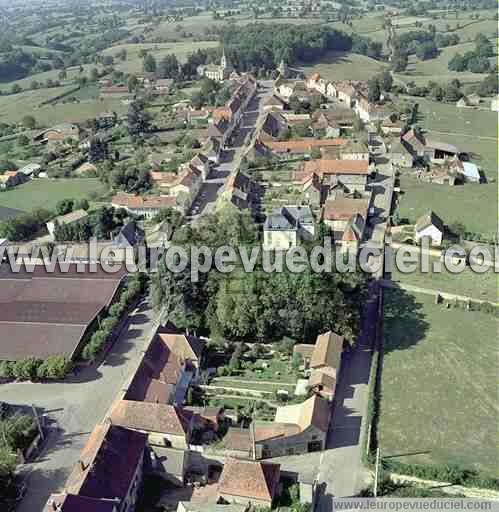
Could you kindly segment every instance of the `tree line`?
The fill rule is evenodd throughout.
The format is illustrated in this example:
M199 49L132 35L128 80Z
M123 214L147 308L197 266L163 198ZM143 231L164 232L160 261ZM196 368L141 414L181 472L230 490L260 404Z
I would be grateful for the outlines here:
M260 259L252 273L246 273L240 268L229 274L223 274L214 269L202 274L197 282L192 282L189 264L183 272L173 273L167 268L166 261L161 260L158 272L152 279L152 295L156 307L165 307L171 321L180 328L194 330L211 336L243 341L275 341L287 336L299 340L312 340L321 332L331 329L344 335L349 341L353 341L359 327L360 309L365 290L366 281L362 274L315 273L308 267L304 273L292 273L286 270L281 273L265 273ZM231 205L225 205L214 214L206 216L197 228L187 225L176 231L175 242L187 248L205 246L215 248L223 245L251 247L258 244L258 230L248 212L242 212Z

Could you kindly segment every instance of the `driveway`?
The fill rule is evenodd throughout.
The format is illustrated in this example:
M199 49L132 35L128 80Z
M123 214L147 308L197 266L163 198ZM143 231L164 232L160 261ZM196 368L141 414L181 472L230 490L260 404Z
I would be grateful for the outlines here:
M45 446L37 461L23 466L20 473L28 479L28 493L18 508L18 512L31 512L42 509L50 494L61 490L87 439L97 423L102 420L118 392L134 370L141 352L145 348L156 325L155 314L146 302L131 314L126 326L101 365L81 370L74 376L69 378L63 382L42 384L26 382L0 385L0 393L3 401L15 404L33 404L43 412L51 426Z

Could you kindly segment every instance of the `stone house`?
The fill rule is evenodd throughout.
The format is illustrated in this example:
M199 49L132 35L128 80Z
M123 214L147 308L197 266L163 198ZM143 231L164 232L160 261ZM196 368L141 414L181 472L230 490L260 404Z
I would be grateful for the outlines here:
M390 157L393 164L399 166L399 167L410 168L414 165L414 157L404 144L400 140L396 140L390 147Z
M315 236L315 221L311 209L307 206L284 206L267 217L265 221L263 229L264 235L264 241L263 246L264 250L285 250L297 245L301 239L308 240L312 240Z
M445 230L444 224L441 218L433 212L430 211L418 219L415 225L415 240L417 244L424 238L429 238L431 246L441 246Z
M101 510L107 512L134 512L142 479L144 460L147 444L147 435L106 422L96 426L90 436L66 482L62 494L51 495L44 510L48 511L63 510L63 506L68 510Z
M29 181L29 177L25 174L19 171L7 171L3 174L0 174L0 189L6 189L14 187Z
M344 186L351 192L357 191L363 193L366 188L369 171L369 162L366 160L357 160L331 159L324 158L320 159L316 159L305 162L301 168L295 173L294 180L300 182L315 172L321 179L323 184L332 187L340 183Z
M179 407L162 403L145 402L130 400L119 400L113 406L109 416L113 424L138 431L147 434L149 444L187 450L193 427L194 416L184 411Z
M218 492L220 501L245 505L250 504L254 507L266 507L271 508L275 499L279 493L280 465L266 462L246 461L231 458L227 458L219 481Z
M340 150L340 155L341 159L346 160L364 160L369 161L369 150L367 145L363 142L356 140L349 140Z
M72 225L77 224L88 218L88 214L84 209L79 209L64 215L59 216L46 223L47 229L52 239L55 240L55 234L57 226L66 225Z

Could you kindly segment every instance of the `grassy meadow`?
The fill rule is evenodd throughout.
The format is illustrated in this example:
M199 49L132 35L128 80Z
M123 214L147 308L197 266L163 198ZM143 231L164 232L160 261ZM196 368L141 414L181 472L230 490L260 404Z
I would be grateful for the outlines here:
M134 44L123 44L110 47L104 50L103 54L115 56L120 51L124 49L127 51L127 60L123 61L115 59L115 68L126 73L141 73L143 70L143 59L139 56L139 52L144 49L148 50L154 56L157 62L167 55L174 54L180 62L184 62L189 54L194 52L199 49L217 48L219 44L217 41L206 41L192 42L187 42L166 43L158 44L154 43Z
M386 69L387 65L363 55L351 53L339 52L330 52L322 58L318 64L308 63L299 66L300 70L307 74L318 72L324 78L328 80L341 80L345 79L360 80L366 80Z
M433 297L387 289L385 296L385 353L383 362L381 412L379 429L382 457L395 456L402 462L417 463L455 464L479 470L492 476L496 475L498 458L497 431L499 408L497 402L497 320L490 314L460 309L447 309L442 305L435 305Z
M90 200L95 195L102 195L105 191L100 181L96 178L76 179L35 179L6 191L0 191L0 206L23 210L32 210L38 208L54 209L58 201L66 198L81 199L85 198Z

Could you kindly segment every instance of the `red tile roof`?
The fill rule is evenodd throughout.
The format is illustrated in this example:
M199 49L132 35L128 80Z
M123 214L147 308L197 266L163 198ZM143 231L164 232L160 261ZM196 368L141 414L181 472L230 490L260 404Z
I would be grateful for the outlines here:
M124 499L127 495L138 466L141 462L148 438L145 434L106 423L97 425L80 454L80 459L74 467L65 485L65 490L69 493L93 498Z
M173 196L139 196L121 193L113 196L111 203L115 206L129 208L151 209L172 207L176 207L176 198Z
M230 458L226 458L224 468L220 478L219 487L219 493L237 497L271 502L276 494L278 484L280 477L280 464L262 462L246 461Z

